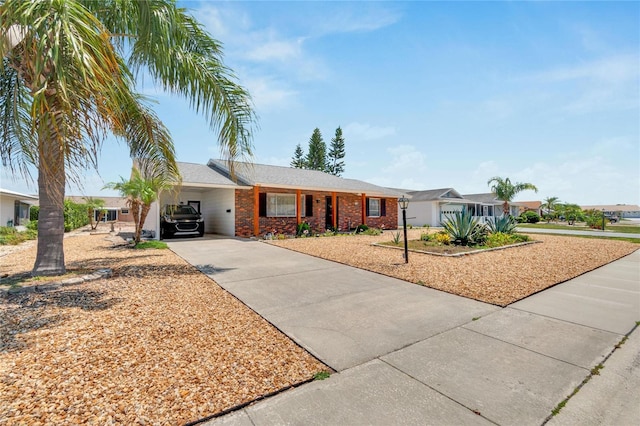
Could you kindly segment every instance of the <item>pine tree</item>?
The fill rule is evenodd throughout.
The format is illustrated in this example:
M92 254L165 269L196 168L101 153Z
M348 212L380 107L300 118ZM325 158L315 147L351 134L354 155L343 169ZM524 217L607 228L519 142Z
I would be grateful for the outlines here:
M317 128L315 128L311 137L309 141L309 150L306 157L306 169L325 171L326 153L326 145L323 140L320 130Z
M296 147L291 163L290 162L291 167L298 168L305 168L306 164L304 156L304 152L302 149L300 144L299 143Z
M332 141L328 155L326 167L326 172L339 177L344 172L345 164L342 160L345 156L345 141L342 135L341 127L338 127L335 132L335 137L330 141Z

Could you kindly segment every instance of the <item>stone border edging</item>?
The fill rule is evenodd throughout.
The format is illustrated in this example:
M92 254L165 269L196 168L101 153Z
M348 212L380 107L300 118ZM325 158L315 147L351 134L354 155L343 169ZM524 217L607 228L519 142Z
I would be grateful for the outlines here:
M434 256L449 257L462 257L470 255L512 248L538 243L542 243L542 241L535 241L530 241L497 247L470 251L469 252L450 254L438 253L412 249L407 250L415 253L425 254ZM370 245L381 247L394 249L399 250L404 250L404 247L397 247L386 245L379 243L373 243Z
M36 292L55 290L61 287L69 286L104 278L110 278L112 275L112 270L109 268L97 269L94 273L71 278L64 279L64 280L41 284L31 285L24 287L10 287L6 289L0 289L0 297L7 298L9 294L14 294Z

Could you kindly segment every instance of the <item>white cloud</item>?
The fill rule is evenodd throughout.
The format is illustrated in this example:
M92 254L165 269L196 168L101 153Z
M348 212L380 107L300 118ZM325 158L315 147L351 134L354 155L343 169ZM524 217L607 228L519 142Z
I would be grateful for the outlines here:
M395 128L390 126L386 127L373 126L368 123L364 123L352 122L343 127L343 132L345 137L352 141L368 141L382 138L393 135L396 131Z
M246 54L246 57L251 60L258 61L267 61L271 60L284 61L299 58L302 54L302 47L304 40L301 38L291 40L270 40L256 46Z
M316 26L316 33L320 35L353 32L365 32L374 31L392 25L400 20L402 16L398 11L380 7L379 4L372 3L368 4L368 8L362 7L367 3L360 3L354 8L344 7L336 11L333 7L331 16L319 16L315 22Z
M534 75L534 78L544 81L555 82L560 82L585 79L593 81L607 82L614 84L624 83L637 80L639 73L637 54L627 54L608 57L574 66L562 67L547 71L542 72Z
M396 174L405 175L408 169L414 174L424 172L426 167L426 156L412 145L399 145L386 150L392 156L389 164L385 167L382 168L383 173L390 174Z
M244 79L243 82L251 95L254 103L258 110L266 108L281 107L290 105L295 99L297 95L296 91L290 89L284 84L273 78L265 77L252 78Z

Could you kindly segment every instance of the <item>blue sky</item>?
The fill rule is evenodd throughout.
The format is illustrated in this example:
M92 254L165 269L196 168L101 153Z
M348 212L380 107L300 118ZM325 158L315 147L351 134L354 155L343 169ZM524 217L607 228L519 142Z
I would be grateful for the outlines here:
M225 60L252 94L260 124L254 139L256 162L288 166L297 143L305 149L314 128L319 128L327 145L340 125L346 140L345 177L360 179L380 185L413 189L455 188L462 193L488 192L487 180L494 176L510 177L512 181L535 183L540 192L523 192L517 199L528 200L557 196L561 201L582 204L640 203L640 2L181 2L224 44ZM159 93L148 80L140 89L158 99L156 110L174 136L179 161L202 163L220 153L214 136L204 119L192 112L184 101ZM85 189L69 188L68 194L116 195L100 189L103 184L129 175L130 162L125 147L111 142L102 149L99 173L85 172ZM2 184L4 188L33 193L35 188L10 180L3 169Z

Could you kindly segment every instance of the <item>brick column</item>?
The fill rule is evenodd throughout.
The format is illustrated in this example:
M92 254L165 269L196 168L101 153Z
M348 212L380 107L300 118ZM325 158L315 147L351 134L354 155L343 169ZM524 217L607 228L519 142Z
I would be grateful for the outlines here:
M301 190L299 189L297 190L296 191L296 223L299 225L301 222Z
M334 230L338 229L337 221L338 223L337 212L338 212L337 197L336 192L332 192L331 197L332 195L332 213L333 223L332 225Z
M259 185L255 185L253 188L254 193L253 218L253 232L254 236L258 237L260 232L259 229Z

